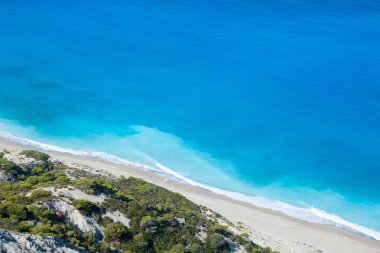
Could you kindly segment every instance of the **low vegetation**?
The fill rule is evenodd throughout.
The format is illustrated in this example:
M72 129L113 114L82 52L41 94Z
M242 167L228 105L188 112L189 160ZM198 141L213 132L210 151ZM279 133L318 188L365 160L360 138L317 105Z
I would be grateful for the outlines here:
M235 247L244 247L247 252L273 252L268 248L263 248L250 241L247 235L242 236L234 234L226 227L220 225L216 219L210 219L206 214L207 209L194 204L181 195L133 177L125 178L107 177L68 167L62 163L51 161L49 155L35 151L27 150L19 154L34 161L23 165L17 164L5 158L4 154L0 152L0 228L25 233L47 236L55 236L61 238L77 248L94 252L166 252L170 253L183 252L193 253L212 252L233 252ZM76 224L71 223L69 218L60 210L51 209L51 202L64 198L85 217L92 218L102 229L102 236L91 233L81 231ZM105 200L99 203L84 199L72 199L66 196L59 196L46 189L61 189L69 187L79 189L85 193L98 196L102 196ZM105 213L118 211L130 220L128 226L105 215Z

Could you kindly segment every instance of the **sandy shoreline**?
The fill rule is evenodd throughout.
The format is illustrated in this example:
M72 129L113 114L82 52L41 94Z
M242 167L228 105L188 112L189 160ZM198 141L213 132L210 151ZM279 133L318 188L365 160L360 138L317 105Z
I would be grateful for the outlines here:
M104 171L116 175L132 176L142 178L147 181L182 194L197 204L203 205L222 215L233 222L242 222L250 230L252 239L258 244L271 247L285 253L298 252L342 252L347 253L351 252L372 253L380 252L380 242L336 228L324 225L311 223L294 218L281 213L270 210L257 207L251 204L235 200L225 196L217 194L202 188L181 183L173 180L169 180L150 171L146 171L140 168L130 165L118 164L96 158L44 150L43 152L50 154L53 159L60 160L77 167L84 167L88 169ZM33 148L10 141L6 139L0 138L0 149L5 148L9 150L19 151L24 149Z

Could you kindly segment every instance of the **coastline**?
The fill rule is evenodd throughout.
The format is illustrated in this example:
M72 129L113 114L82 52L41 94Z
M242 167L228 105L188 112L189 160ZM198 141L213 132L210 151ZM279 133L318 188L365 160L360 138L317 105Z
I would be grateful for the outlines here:
M268 246L281 252L375 252L380 252L380 242L361 235L355 234L342 229L326 225L313 223L295 218L287 215L280 212L258 207L252 204L234 199L224 195L216 193L204 188L180 182L176 180L171 180L148 169L136 164L118 161L112 162L97 157L64 152L45 150L47 149L40 150L49 154L54 159L60 160L73 166L80 167L85 169L94 170L99 173L104 172L119 176L123 175L141 178L147 181L181 194L197 204L204 205L222 215L234 223L241 222L252 232L251 237L254 242L264 246ZM4 148L13 151L19 151L25 149L39 149L27 143L18 143L0 136L0 149Z

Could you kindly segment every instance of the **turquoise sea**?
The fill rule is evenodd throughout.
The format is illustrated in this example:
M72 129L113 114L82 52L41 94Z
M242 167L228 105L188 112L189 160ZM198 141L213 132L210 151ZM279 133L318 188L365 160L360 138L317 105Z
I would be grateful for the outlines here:
M108 159L120 159L147 164L156 169L162 169L190 183L200 183L229 195L305 219L342 227L380 239L380 131L380 2L371 0L301 1L297 0L177 1L144 0L140 1L2 0L0 6L0 135L9 138L21 138L43 143L46 148L63 148L100 155Z

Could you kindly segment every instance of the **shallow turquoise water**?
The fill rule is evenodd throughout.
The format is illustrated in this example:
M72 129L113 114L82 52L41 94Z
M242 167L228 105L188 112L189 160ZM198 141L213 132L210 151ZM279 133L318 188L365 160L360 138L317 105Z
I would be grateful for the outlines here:
M302 207L315 207L376 230L380 230L380 66L380 5L375 1L336 1L332 4L321 1L189 1L185 4L178 1L115 1L111 3L106 1L5 1L0 2L0 116L3 120L0 130L24 137L75 149L106 152L126 159L153 164L158 162L196 181L225 189L277 199Z

